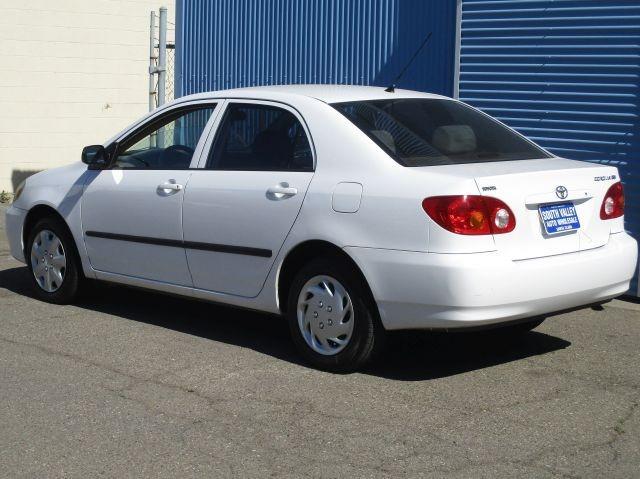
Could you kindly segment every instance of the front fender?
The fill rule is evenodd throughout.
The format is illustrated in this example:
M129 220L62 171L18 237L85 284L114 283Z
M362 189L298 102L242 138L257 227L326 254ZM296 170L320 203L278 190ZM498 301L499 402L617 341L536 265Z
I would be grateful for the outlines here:
M85 186L96 176L98 172L87 170L86 165L79 163L41 172L27 179L23 193L12 206L31 213L36 207L43 206L49 207L57 213L67 225L74 239L82 264L85 277L95 277L89 263L82 232L82 220L81 216L82 196ZM21 240L24 244L24 231ZM28 214L24 221L28 221Z

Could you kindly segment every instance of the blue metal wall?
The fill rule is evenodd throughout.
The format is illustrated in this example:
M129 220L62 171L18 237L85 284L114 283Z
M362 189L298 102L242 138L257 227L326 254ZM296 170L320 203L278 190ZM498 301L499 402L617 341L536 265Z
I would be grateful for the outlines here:
M452 0L176 0L176 96L204 91L256 85L303 83L336 83L386 86L398 74L429 32L433 31L432 39L400 82L401 87L452 95L453 90L455 47L456 1Z
M619 168L627 196L626 227L639 240L640 232L640 2L636 0L463 0L460 67L460 98L497 117L555 153L565 157L614 165ZM637 277L630 292L637 293Z

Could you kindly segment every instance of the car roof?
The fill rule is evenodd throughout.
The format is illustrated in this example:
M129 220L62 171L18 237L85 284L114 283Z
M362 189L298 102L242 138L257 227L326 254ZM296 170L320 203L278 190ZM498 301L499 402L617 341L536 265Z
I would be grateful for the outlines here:
M397 89L392 93L386 92L384 87L347 85L315 84L297 84L293 85L277 85L241 88L207 92L181 97L181 101L215 98L244 98L281 100L287 96L298 96L314 98L326 103L334 103L395 98L447 98L439 95L409 90Z

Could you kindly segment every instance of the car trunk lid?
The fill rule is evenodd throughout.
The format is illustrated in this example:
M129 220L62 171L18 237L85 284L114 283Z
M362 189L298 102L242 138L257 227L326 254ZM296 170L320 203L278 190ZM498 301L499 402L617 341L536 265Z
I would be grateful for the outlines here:
M607 243L609 236L609 225L599 217L602 200L609 186L618 179L616 168L576 161L553 158L552 159L532 160L474 165L472 171L480 194L497 198L505 202L512 210L516 218L516 229L510 233L494 235L496 248L514 260L520 260L569 253L598 247ZM548 233L541 219L540 208L547 205L561 205L575 208L580 225L578 229Z

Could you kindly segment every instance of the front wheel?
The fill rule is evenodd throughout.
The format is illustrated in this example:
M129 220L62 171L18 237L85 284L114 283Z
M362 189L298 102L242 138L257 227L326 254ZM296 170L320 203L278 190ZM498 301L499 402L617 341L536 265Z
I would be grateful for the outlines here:
M41 299L48 302L58 304L66 304L74 300L78 292L81 274L73 239L62 221L56 218L44 218L36 223L29 235L26 247L27 260L36 295Z
M288 297L287 317L294 343L303 356L313 365L321 369L336 372L348 372L358 370L371 360L375 352L381 349L384 339L384 331L378 318L375 306L367 293L366 287L352 270L337 259L329 258L320 258L306 265L294 278Z

